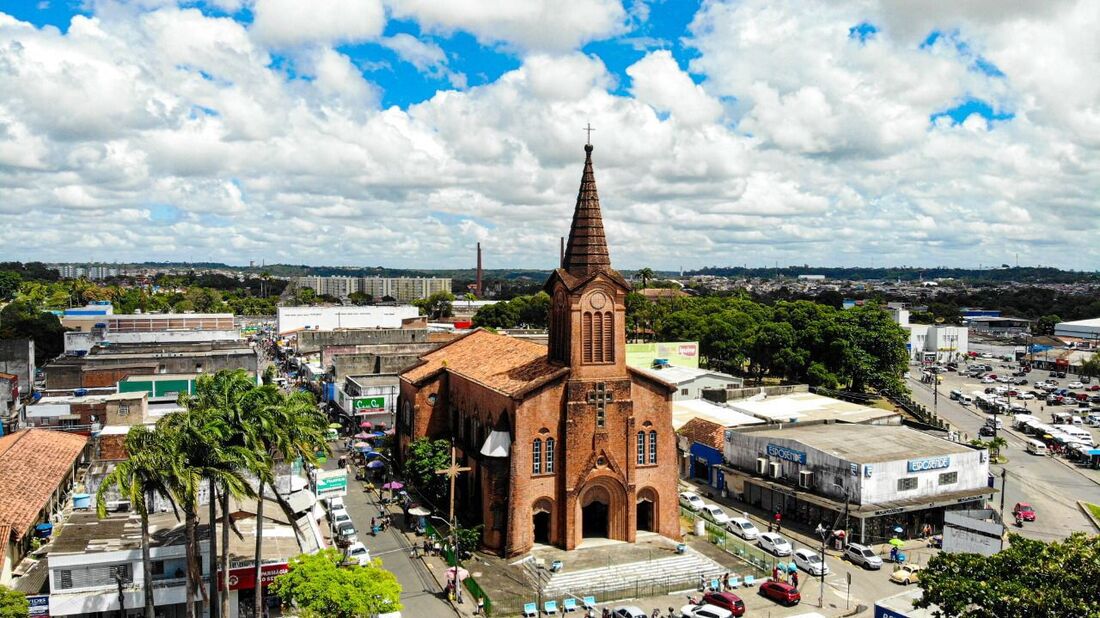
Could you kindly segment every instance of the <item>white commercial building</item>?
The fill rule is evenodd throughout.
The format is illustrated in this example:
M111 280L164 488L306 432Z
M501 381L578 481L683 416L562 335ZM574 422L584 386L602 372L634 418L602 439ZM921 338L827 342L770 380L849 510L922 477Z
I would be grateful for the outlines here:
M676 387L673 397L674 401L701 399L703 389L710 389L733 390L741 388L744 382L742 378L719 372L705 369L668 365L660 368L633 368L639 371Z
M891 308L894 319L909 335L909 342L907 346L911 362L945 362L956 361L967 356L969 352L968 338L969 330L966 326L910 324L910 313L907 309Z
M390 329L401 328L403 320L419 317L419 309L410 305L400 306L312 306L278 307L277 318L277 331L280 335L302 330L327 331L346 329L371 329L375 328Z
M1055 327L1054 336L1079 339L1091 342L1100 342L1100 318L1089 319L1058 323Z
M994 490L988 486L989 473L988 452L905 427L840 423L798 423L790 425L730 429L725 432L724 457L725 487L751 504L813 527L822 522L843 522L852 540L884 544L900 526L902 538L918 536L926 524L938 531L943 527L945 510L978 507Z

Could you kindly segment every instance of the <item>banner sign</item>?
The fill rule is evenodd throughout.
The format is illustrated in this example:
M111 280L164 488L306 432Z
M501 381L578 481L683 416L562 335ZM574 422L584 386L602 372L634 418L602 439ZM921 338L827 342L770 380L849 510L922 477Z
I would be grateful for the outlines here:
M255 589L255 566L249 566L238 568L230 568L228 582L230 590L248 590ZM276 577L289 572L289 565L285 562L261 565L261 586L265 587L274 581ZM223 587L221 573L219 573L219 590Z
M950 456L938 457L907 461L907 468L909 472L918 472L948 468L950 465Z
M805 452L792 449L773 444L768 444L766 450L768 455L774 457L784 460L803 464L807 464L807 457Z
M318 499L347 495L347 473L346 469L338 469L336 470L318 471L316 477L316 487L315 494Z
M385 411L385 396L373 396L368 397L355 399L353 403L353 408L356 413L363 413L373 411Z
M31 595L26 597L29 604L29 609L28 616L32 618L50 618L49 607L49 595Z

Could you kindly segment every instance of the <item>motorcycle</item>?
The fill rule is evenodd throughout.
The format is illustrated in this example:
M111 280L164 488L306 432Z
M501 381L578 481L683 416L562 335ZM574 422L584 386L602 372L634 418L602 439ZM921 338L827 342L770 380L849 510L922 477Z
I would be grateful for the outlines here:
M1015 517L1015 525L1020 528L1024 527L1023 526L1023 518L1018 513Z

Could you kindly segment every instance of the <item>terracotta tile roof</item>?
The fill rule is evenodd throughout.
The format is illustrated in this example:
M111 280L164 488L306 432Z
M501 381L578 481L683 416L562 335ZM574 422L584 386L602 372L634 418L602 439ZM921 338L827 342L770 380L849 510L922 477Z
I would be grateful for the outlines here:
M569 369L549 363L547 346L478 329L422 356L420 363L401 374L401 378L416 384L442 371L451 372L510 396L517 396L539 385L569 373Z
M0 505L0 526L9 525L15 541L20 540L34 522L39 512L47 504L86 445L87 440L85 436L50 430L32 428L16 432L0 439Z
M7 547L11 540L11 529L10 525L4 524L0 524L0 572L2 572L6 559L7 551Z
M683 425L677 432L686 437L693 442L714 448L720 451L723 451L724 433L725 428L720 425L701 418L693 418Z

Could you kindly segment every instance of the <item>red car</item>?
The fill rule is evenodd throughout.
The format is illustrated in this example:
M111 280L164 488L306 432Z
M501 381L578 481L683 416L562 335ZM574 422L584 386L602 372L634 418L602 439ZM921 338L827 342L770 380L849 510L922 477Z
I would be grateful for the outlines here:
M743 616L746 610L744 602L736 595L729 592L711 592L704 595L702 603L713 605L727 610L731 612L733 616L738 617Z
M1030 504L1026 503L1017 503L1013 509L1013 515L1018 516L1024 521L1032 522L1036 520L1036 514Z
M792 606L798 604L801 599L800 594L794 586L786 583L774 581L769 581L762 583L759 587L759 593L763 596L783 605Z
M1100 391L1100 384L1097 384L1089 386L1087 390L1092 391Z

